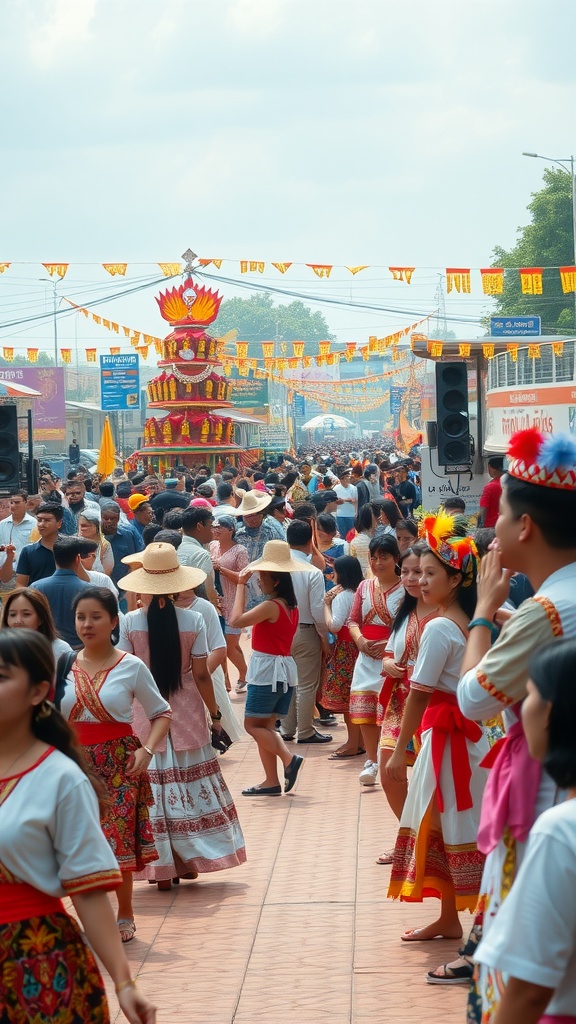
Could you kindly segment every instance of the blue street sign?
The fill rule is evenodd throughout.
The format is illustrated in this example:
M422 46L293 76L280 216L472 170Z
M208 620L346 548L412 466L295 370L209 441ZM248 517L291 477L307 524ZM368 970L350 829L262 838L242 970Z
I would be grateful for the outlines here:
M494 337L541 336L541 317L537 316L526 317L514 316L508 317L490 317L490 335Z
M139 363L139 356L135 353L124 355L100 355L101 396L101 408L103 412L116 411L132 411L139 408L140 402Z

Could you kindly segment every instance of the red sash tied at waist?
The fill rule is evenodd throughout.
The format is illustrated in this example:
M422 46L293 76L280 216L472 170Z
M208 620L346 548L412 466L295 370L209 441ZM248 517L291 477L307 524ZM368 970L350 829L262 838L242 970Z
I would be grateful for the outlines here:
M393 677L386 675L383 676L383 684L379 696L379 701L384 713L386 712L396 684L405 684L408 680L408 673L406 669L400 677Z
M337 639L342 642L353 642L348 626L344 625L340 629L337 634Z
M440 784L440 778L443 756L449 735L451 740L451 760L457 811L463 811L474 807L470 789L471 769L466 741L477 742L483 734L480 725L464 717L458 706L456 695L436 690L431 698L421 724L421 731L432 730L431 745L432 761L436 782L436 794L440 812L444 811L444 802Z
M88 746L103 743L111 740L118 739L133 735L133 730L130 723L115 722L91 722L75 721L70 723L73 727L75 731L79 742L84 746Z
M530 756L521 720L512 725L507 734L494 745L481 763L481 767L491 768L483 799L478 837L478 848L486 855L496 848L507 827L516 840L525 842L535 819L535 806L541 779L541 764ZM520 714L520 703L514 707L515 713Z
M39 917L57 913L65 913L64 905L60 899L49 895L26 883L0 884L0 926L34 917Z
M360 627L362 636L367 639L379 641L390 638L391 629L387 626L378 624L366 623Z

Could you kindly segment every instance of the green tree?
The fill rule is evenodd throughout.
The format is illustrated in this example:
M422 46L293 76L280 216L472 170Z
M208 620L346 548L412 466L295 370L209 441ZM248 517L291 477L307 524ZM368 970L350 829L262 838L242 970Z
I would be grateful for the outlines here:
M251 294L249 299L233 298L223 302L216 320L209 330L215 336L220 336L233 329L238 329L238 339L254 343L273 340L277 338L284 342L296 340L300 340L311 343L321 340L332 340L327 323L321 313L313 311L301 301L296 301L283 305L275 305L273 297L267 293Z
M543 333L559 333L575 330L574 295L563 295L558 267L574 264L571 175L560 169L545 169L543 177L546 186L533 194L528 209L532 216L531 223L518 229L519 239L510 251L495 245L493 267L505 267L503 295L497 298L496 315L541 315ZM543 295L522 295L518 270L505 268L543 267Z

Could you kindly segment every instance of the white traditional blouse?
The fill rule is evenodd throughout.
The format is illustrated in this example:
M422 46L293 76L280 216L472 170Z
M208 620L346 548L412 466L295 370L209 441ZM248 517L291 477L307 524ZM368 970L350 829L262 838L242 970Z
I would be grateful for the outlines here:
M97 673L93 681L100 702L108 713L115 721L123 723L133 723L133 701L138 700L149 720L162 716L170 716L171 710L170 705L162 696L149 669L139 658L132 654L125 652L119 662L110 669L102 673ZM66 685L61 705L61 712L68 720L78 701L78 697L73 670L66 679ZM74 720L82 722L95 722L100 720L84 705L74 713Z
M68 756L50 747L32 768L18 776L0 781L0 906L2 902L2 883L26 883L55 898L95 889L107 889L119 887L121 877L116 859L101 829L97 799L91 783L79 767Z

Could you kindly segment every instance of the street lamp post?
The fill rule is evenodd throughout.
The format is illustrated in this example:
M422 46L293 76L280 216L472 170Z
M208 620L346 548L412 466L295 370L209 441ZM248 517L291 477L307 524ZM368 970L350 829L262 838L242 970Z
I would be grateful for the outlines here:
M40 278L39 280L46 284L51 284L53 291L53 327L54 349L54 364L56 368L58 365L58 337L57 314L59 303L57 291L57 286L58 282L52 279Z
M573 265L576 266L576 182L574 166L575 162L574 155L563 159L550 158L534 152L523 152L522 155L527 157L540 159L560 166L564 171L570 175L571 181L572 209L573 256ZM575 321L575 330L576 328L576 291L574 295Z

